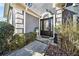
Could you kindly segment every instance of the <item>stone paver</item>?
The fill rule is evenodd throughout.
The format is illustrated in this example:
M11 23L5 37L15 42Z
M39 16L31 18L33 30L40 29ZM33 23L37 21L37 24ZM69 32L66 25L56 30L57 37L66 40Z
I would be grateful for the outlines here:
M23 48L14 52L7 56L30 56L34 53L33 52L32 50L25 49Z
M47 46L47 45L38 41L35 41L29 44L23 48L14 52L7 56L32 56L35 52L42 53L44 52L44 50Z
M24 47L30 50L33 50L35 52L43 53L44 49L48 46L47 45L38 41L35 41L26 46Z

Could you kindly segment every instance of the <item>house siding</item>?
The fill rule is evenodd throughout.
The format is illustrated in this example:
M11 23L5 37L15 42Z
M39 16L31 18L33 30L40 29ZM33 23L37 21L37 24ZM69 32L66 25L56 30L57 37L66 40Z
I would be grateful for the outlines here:
M30 15L26 13L26 17L25 22L26 22L25 27L25 31L26 33L31 32L33 32L35 28L35 27L39 27L39 19Z
M39 21L40 16L37 19L34 14L32 14L32 11L28 11L28 10L32 10L37 13L36 13L41 15L46 12L46 9L50 10L51 12L54 13L54 22L55 24L54 24L54 27L55 27L55 25L59 25L62 24L63 21L62 16L64 16L62 15L62 11L61 8L57 8L57 7L53 8L52 3L51 4L50 3L33 3L31 7L29 7L29 9L27 9L27 10L24 7L17 4L14 4L14 6L13 6L13 10L10 11L11 14L14 14L10 16L11 18L9 22L10 24L13 24L15 28L15 33L28 33L28 32L33 32L34 31L35 27L40 27L40 24L39 25L40 21ZM70 10L70 11L73 11L74 13L78 13L75 15L75 14L73 14L73 23L76 24L77 22L76 20L77 20L77 17L79 17L79 12L78 11L79 10L79 6L73 7L73 6L70 6L64 9ZM24 13L22 12L23 9ZM24 13L25 13L25 16L24 16ZM76 27L76 25L73 26ZM26 11L25 10L26 10ZM31 15L30 14L31 14ZM33 15L34 15L34 16ZM40 31L39 32L40 32Z
M14 13L15 19L14 18L15 22L14 20L15 23L15 33L24 33L24 11L23 11L19 9L14 8L16 9L14 9L15 15Z

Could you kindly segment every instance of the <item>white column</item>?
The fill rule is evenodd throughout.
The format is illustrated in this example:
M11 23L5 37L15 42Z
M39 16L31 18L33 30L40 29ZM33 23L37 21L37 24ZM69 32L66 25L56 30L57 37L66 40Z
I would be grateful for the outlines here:
M39 19L39 37L40 35L40 17Z
M76 30L77 26L77 16L75 15L73 15L73 26Z
M12 15L13 19L13 24L15 28L14 34L17 33L16 26L16 22L15 24L16 20L16 10L17 9L13 8L13 17Z
M24 33L26 33L26 13L24 11Z
M62 9L56 7L57 13L56 14L56 18L57 22L56 23L56 27L58 25L62 25Z
M55 20L56 16L55 18L56 15L54 13L53 18L53 26L55 29L55 22L56 18Z
M55 23L56 17L55 19L56 15L54 13L53 18L53 37L55 33Z
M9 14L9 23L12 24L12 13L10 9Z

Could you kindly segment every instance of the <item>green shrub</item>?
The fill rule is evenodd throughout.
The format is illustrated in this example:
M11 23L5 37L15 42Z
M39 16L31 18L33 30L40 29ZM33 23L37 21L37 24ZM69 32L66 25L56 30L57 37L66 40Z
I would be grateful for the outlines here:
M32 36L34 40L35 39L37 35L37 33L36 32L32 32Z
M25 33L26 44L27 44L35 40L36 38L36 32L31 32L29 33Z
M11 24L4 22L0 22L0 52L3 51L3 52L8 51L10 51L18 49L23 47L27 44L28 44L33 41L35 40L36 36L36 32L32 32L23 34L15 34L13 37L14 31L14 26L11 25Z
M13 36L13 40L9 43L12 43L8 46L10 46L9 50L13 50L21 48L24 46L26 41L25 42L24 35L22 34L16 34Z
M31 42L35 40L36 36L36 33L34 32L29 32L31 33L20 34L16 34L14 35L12 41L11 39L10 43L8 47L9 49L8 50L10 51L18 49L23 47Z
M25 43L24 35L20 34L17 35L17 33L14 37L16 37L13 39L15 39L17 43L17 47L21 48L22 47L26 44Z
M31 40L30 33L25 33L25 36L26 44L30 43Z
M4 22L0 22L0 51L3 51L7 49L5 48L9 43L9 42L11 39L13 35L14 31L14 26L11 25L11 24Z
M15 40L13 40L10 42L10 45L9 43L7 47L8 51L16 50L18 48Z

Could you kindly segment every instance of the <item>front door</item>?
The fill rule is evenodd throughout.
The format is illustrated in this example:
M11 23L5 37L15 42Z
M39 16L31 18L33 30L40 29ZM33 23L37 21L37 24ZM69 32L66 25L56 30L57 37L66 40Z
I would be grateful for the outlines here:
M40 19L40 35L43 36L47 36L52 37L53 35L53 17L48 18Z

